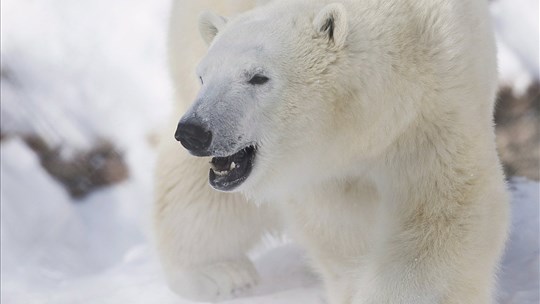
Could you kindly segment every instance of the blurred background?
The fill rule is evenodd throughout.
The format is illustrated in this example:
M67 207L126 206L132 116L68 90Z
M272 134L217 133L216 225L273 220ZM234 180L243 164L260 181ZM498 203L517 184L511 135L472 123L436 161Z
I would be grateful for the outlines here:
M150 240L153 168L158 133L167 121L173 98L166 63L166 34L170 0L1 0L1 118L0 122L1 196L1 303L186 303L169 292L162 277ZM540 122L539 41L538 0L491 0L490 4L497 37L500 79L499 97L495 115L498 148L512 190L513 230L500 274L499 303L536 304L540 302L538 282L539 260ZM317 281L304 264L300 251L287 245L277 245L252 253L264 280L251 299L240 299L233 303L323 303Z

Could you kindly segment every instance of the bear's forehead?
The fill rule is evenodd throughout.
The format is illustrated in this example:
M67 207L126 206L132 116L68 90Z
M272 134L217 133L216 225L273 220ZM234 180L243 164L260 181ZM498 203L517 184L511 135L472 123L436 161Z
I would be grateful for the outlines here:
M271 18L251 18L247 19L242 19L231 22L217 37L208 53L216 53L212 55L238 54L259 56L264 55L271 55L276 52L281 52L295 42L298 31L293 29L295 26L281 19L281 21Z
M278 17L271 15L263 16L259 15L243 16L231 21L217 36L204 59L200 64L198 70L201 73L212 67L221 67L220 70L224 70L223 66L230 66L233 70L244 69L251 69L250 67L255 66L268 65L270 62L277 66L282 61L287 59L298 40L298 35L302 35L303 30L293 15Z
M197 73L204 75L208 72L213 71L228 71L229 74L233 71L246 70L251 70L255 67L260 66L263 62L267 63L272 60L267 48L262 44L251 41L250 43L240 43L233 41L224 40L222 41L216 41L207 54L200 63L197 69Z
M226 27L218 41L223 41L232 45L262 45L276 42L276 38L278 38L277 31L278 29L264 20L246 20L248 21L234 23Z
M223 40L215 43L209 51L206 57L208 59L214 59L220 61L229 61L246 60L251 59L253 60L262 59L268 56L269 50L264 44L255 41L251 41L248 43L243 43L239 41Z
M285 45L285 38L270 34L267 29L260 25L253 25L245 24L245 26L239 26L237 25L232 28L228 28L218 36L211 47L208 52L209 57L223 57L236 56L259 57L270 55L272 52L277 51ZM235 27L241 27L238 29Z

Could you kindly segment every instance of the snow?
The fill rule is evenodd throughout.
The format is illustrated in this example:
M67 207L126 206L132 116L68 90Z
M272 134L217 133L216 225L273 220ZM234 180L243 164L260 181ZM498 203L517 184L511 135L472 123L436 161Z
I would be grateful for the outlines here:
M146 138L163 125L171 108L172 92L166 69L165 48L166 26L169 0L80 0L3 0L1 4L2 104L0 124L3 132L38 134L51 143L74 149L87 147L100 137L109 138L123 149L130 171L130 178L125 182L93 193L82 200L74 201L59 183L50 177L41 166L35 153L19 138L4 139L0 147L1 165L1 301L8 304L55 303L191 303L175 296L167 288L151 242L150 219L152 196L152 174L155 151ZM501 304L539 304L539 183L515 177L509 184L512 194L512 231L501 269L499 295ZM538 3L533 0L497 0L492 7L499 47L501 83L512 86L517 93L538 77L538 28ZM250 297L230 301L229 304L252 303L324 303L321 285L305 263L302 250L287 242L275 241L252 254L263 280Z
M539 29L538 25L539 17L539 5L538 1L532 0L495 0L491 7L491 13L494 18L494 26L500 43L506 45L517 57L525 70L538 80L539 74Z
M540 225L539 221L540 183L529 181L523 178L514 178L509 185L512 195L512 229L503 261L499 283L501 290L500 294L501 298L501 303L540 303L539 275L540 267L539 261L540 249L540 239L539 235Z
M520 95L524 93L533 80L538 80L540 76L539 51L539 29L538 25L539 15L539 6L538 1L532 0L495 0L491 6L491 13L494 18L494 26L496 33L497 42L500 79L501 84L511 87L516 95Z
M124 146L160 123L170 110L171 90L165 66L165 42L169 0L119 0L113 1L101 0L81 1L59 0L33 1L29 0L3 0L1 4L2 33L1 38L2 70L2 108L1 125L3 132L37 133L53 144L61 144L76 148L87 148L97 137L107 137Z

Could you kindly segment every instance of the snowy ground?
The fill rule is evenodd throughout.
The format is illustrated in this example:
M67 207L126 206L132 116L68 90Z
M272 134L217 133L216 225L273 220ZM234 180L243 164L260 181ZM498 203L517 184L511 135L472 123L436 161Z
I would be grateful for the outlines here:
M1 163L1 302L9 304L52 303L188 303L170 293L165 284L149 238L149 218L152 195L152 171L155 152L146 138L164 122L170 108L171 90L167 77L164 55L168 0L80 0L3 0L1 4L2 36L2 132L38 133L49 140L74 149L88 147L98 137L110 138L123 150L131 172L129 180L121 184L95 192L81 201L73 201L62 187L45 172L35 153L16 137L3 140L0 147ZM512 192L513 230L500 274L500 304L539 304L539 183L514 177L509 186ZM538 40L523 37L538 37L538 3L530 0L498 0L493 7L500 51L502 82L510 84L518 93L538 76ZM290 244L274 244L253 254L263 282L249 298L235 300L229 303L323 303L321 287L305 264L301 250ZM532 22L513 22L518 19Z

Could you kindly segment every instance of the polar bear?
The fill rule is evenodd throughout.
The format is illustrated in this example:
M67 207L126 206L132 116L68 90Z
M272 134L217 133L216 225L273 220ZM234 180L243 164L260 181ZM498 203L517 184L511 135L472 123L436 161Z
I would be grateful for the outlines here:
M227 4L218 0L197 2L177 1L171 23L171 69L179 101L175 137L181 144L164 139L158 157L156 181L155 231L158 249L170 288L182 296L199 300L219 300L240 295L258 282L257 273L246 254L264 233L285 226L293 238L306 248L315 269L321 274L330 304L433 303L487 304L492 302L495 273L508 230L508 198L503 175L495 147L492 115L496 88L495 48L486 1L450 0L303 0L273 1L256 7L255 1L231 1ZM223 16L208 12L201 13L197 24L207 50L190 35L194 30L193 10L214 6Z

